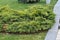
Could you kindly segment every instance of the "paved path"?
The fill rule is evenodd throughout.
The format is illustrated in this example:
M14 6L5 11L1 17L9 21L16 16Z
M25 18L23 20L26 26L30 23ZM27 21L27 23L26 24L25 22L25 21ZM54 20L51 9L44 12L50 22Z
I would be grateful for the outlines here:
M56 15L56 23L60 24L59 23L60 15L60 0L58 0L58 1L54 8L54 12ZM58 33L56 39L56 40L60 40L60 30L59 28Z
M60 0L58 0L53 10L56 15L56 16L55 20L57 24L59 24L60 14Z
M58 0L55 6L54 7L53 11L56 15L55 19L56 23L53 25L53 29L52 27L48 32L46 37L45 40L58 40L60 37L59 33L60 35L60 31L58 31L59 19L60 19L60 0ZM57 31L58 33L58 35L57 35ZM58 36L59 35L59 38Z
M56 40L60 40L60 30L59 28L58 34Z

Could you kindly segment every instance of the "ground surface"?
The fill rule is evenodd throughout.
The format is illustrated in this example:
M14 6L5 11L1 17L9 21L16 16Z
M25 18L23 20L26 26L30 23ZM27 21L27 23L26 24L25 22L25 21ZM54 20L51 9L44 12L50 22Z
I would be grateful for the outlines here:
M59 26L60 28L60 23L57 21L59 21L60 17L60 0L58 0L57 4L55 6L55 12L57 16L56 17L56 22L58 22ZM56 40L60 40L60 30L59 28Z
M56 40L60 40L60 30L59 28L58 34Z
M30 4L18 3L18 0L0 0L0 7L5 6L3 5L8 5L10 7L14 9L20 10L28 8L29 6L36 5L45 4L45 0L41 0L41 2L37 3L33 4L35 3L31 4Z
M38 5L45 5L46 4L45 0L40 0L40 2L39 3L27 4L22 3L18 3L18 0L0 0L0 7L8 5L10 7L16 10L23 10L27 8L29 8L29 6ZM54 5L55 4L57 0L52 0L51 3L51 5Z
M55 22L56 20L56 22L51 30L50 29L46 38L46 40L60 40L60 29L58 30L58 28L60 25L59 21L60 17L60 0L58 0L55 6L54 5L54 10L53 11L56 15ZM58 35L57 33L58 32Z
M44 40L45 36L46 36L46 32L44 32L37 34L35 34L31 35L33 34L25 35L20 35L8 34L1 34L0 32L0 40Z

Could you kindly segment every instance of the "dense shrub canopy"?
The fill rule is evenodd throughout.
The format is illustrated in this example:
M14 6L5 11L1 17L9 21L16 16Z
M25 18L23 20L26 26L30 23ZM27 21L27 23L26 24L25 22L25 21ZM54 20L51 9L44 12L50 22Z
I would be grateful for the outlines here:
M41 6L37 5L39 6L33 6L28 9L18 11L16 10L11 9L8 7L4 7L0 8L0 31L13 32L21 32L19 33L26 32L28 33L33 32L38 32L40 30L41 31L42 30L46 30L50 28L51 28L55 21L54 18L55 20L55 15L52 10L50 10L49 6L43 6L45 7Z

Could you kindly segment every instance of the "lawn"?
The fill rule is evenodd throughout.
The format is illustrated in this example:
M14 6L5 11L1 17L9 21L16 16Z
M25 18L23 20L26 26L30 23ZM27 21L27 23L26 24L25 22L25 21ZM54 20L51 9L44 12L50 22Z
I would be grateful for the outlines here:
M45 37L47 32L40 32L42 33L35 34L31 34L27 35L29 34L25 35L21 35L9 34L4 34L0 33L0 40L44 40ZM45 5L45 3L46 5L45 0L42 0L38 3L33 4L35 3L32 4L28 4L18 3L18 1L16 0L0 0L0 7L8 5L9 7L15 10L23 10L28 8L33 5ZM51 5L54 5L55 4L57 0L52 0Z
M28 4L18 3L18 0L0 0L0 7L7 5L14 9L19 10L25 9L30 7L28 6L37 5L45 5L45 3L46 5L45 0L42 0L38 3L33 4L35 3L32 4ZM55 4L57 0L52 0L51 4L54 5Z
M0 0L0 7L7 5L14 9L18 10L22 10L23 9L29 8L29 6L36 5L45 5L45 3L46 5L45 0L40 0L40 2L38 3L33 4L35 3L32 4L28 4L18 3L18 0ZM52 0L51 3L51 5L54 5L55 4L57 0Z
M1 34L0 32L0 40L44 40L45 36L46 36L46 32L42 32L40 33L31 35L33 34L31 34L27 35L29 34L25 35L21 35L9 34Z
M41 0L41 1L42 2L38 3L33 4L35 3L31 4L30 4L18 3L18 0L0 0L0 7L7 5L14 9L20 10L24 9L23 10L29 7L29 6L36 5L45 4L45 0Z

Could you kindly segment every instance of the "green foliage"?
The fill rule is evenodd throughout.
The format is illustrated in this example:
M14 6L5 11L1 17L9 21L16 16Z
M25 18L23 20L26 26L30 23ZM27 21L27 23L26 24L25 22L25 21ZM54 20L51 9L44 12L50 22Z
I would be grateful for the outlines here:
M52 27L52 26L55 22L54 18L55 20L55 15L52 11L52 10L49 9L49 6L44 6L44 7L40 5L41 6L37 5L39 6L33 6L28 9L22 10L24 11L19 11L11 9L8 7L4 7L0 8L0 31L5 30L3 31L10 32L21 32L19 33L25 32L29 33L32 32L36 32L40 30L41 31L42 30L46 30ZM7 25L6 26L6 24L7 24Z

